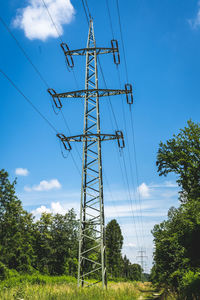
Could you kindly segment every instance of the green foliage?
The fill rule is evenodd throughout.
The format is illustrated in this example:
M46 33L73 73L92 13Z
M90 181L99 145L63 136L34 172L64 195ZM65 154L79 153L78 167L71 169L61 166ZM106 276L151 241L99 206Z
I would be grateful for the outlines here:
M68 258L65 265L65 272L63 273L70 275L77 276L78 265L78 261L77 258Z
M128 258L127 260L126 254L122 260L122 274L123 278L126 278L126 280L138 281L141 280L142 274L142 269L140 265L138 264L131 264L131 263Z
M64 215L65 216L58 214L54 216L51 214L43 214L38 222L34 222L33 216L25 211L22 207L21 201L15 196L15 188L16 180L12 183L9 181L8 174L5 170L0 170L0 235L1 279L6 278L7 274L10 272L9 269L14 269L22 273L26 273L33 274L37 270L43 273L54 275L58 275L67 274L67 270L71 276L76 274L75 266L77 265L78 233L78 224L75 213L73 209Z
M78 224L75 213L72 208L69 212L64 215L57 214L54 216L51 214L44 213L38 222L36 222L35 229L36 227L35 236L35 244L34 248L38 259L37 260L36 268L41 272L45 274L56 275L61 275L69 271L69 275L75 275L76 271L74 266L75 262L73 259L77 260L78 238Z
M8 174L5 170L0 170L0 256L1 260L0 265L0 280L8 280L9 284L13 285L18 282L25 282L30 280L34 283L41 283L45 277L39 277L40 273L44 275L64 275L77 276L78 262L78 223L74 209L69 210L65 215L44 213L41 216L39 220L35 221L32 215L27 212L23 209L21 201L15 196L15 188L16 180L12 183L9 181ZM132 265L127 258L122 258L121 250L123 243L123 238L120 227L116 220L112 220L107 226L106 231L108 268L112 278L122 277L127 280L138 280L141 275L141 271L138 265ZM96 246L95 236L96 230L90 226L84 229L91 238L88 238L87 247L91 248ZM102 257L97 253L87 252L88 258L100 262ZM85 262L84 268L89 272L94 267L89 260ZM28 276L18 276L26 273ZM101 270L96 278L101 275Z
M200 126L188 120L188 125L176 135L165 143L160 143L160 147L158 151L157 162L159 175L166 175L173 171L178 177L177 181L181 189L180 197L181 203L179 208L171 208L168 213L168 219L158 225L155 225L152 233L154 237L155 248L154 255L154 265L151 274L151 278L154 283L166 285L175 290L180 294L180 299L193 299L193 296L200 295L199 267L200 265L200 158Z
M185 297L188 300L192 300L195 298L193 297L198 297L200 294L200 269L198 272L194 272L190 270L184 274L182 278L180 288L180 292L184 298Z
M115 219L113 219L107 224L106 229L106 256L107 262L108 278L117 281L131 280L134 281L141 280L141 276L142 272L141 266L137 264L132 264L126 256L122 257L122 253L121 253L123 242L123 238L120 226L119 225Z
M18 271L28 272L30 268L31 264L34 259L34 255L32 246L33 226L33 220L32 216L25 211L22 207L21 201L16 197L15 192L15 188L16 180L11 184L8 178L8 173L4 170L0 170L0 253L1 261L10 269L15 269Z
M8 269L1 261L0 264L0 281L2 281L8 279L12 277L15 277L19 275L17 271L15 270Z
M140 286L136 285L136 283L110 283L107 290L103 290L101 286L95 286L88 289L78 289L76 283L70 282L65 277L66 281L58 281L47 283L43 283L39 284L31 282L25 282L9 288L0 286L0 299L9 300L19 299L44 300L83 300L100 300L104 299L109 300L135 300L140 298L141 293L139 290ZM149 290L149 286L145 287L144 285L144 291L147 287ZM148 292L144 295L149 295L150 293Z
M120 277L121 268L122 264L122 257L121 253L123 242L123 238L120 226L119 225L115 219L113 219L107 224L106 229L106 256L107 260L108 272L110 274L111 278L114 277Z
M178 288L182 273L186 270L198 268L200 264L200 225L199 221L200 205L199 201L191 201L186 204L182 204L178 209L172 208L169 211L168 216L168 220L163 222L159 225L154 226L153 232L155 246L156 246L154 254L154 267L152 271L152 279L161 283L166 283L176 288Z
M26 274L22 275L14 276L8 278L1 282L0 283L0 287L3 288L9 288L21 285L22 284L36 284L40 285L49 284L53 284L72 283L76 283L76 278L71 276L64 276L66 275L60 276L51 276L39 274L31 275Z
M181 188L180 198L182 202L186 202L190 199L195 199L199 197L200 193L200 158L200 125L193 122L190 120L187 122L188 126L181 130L177 135L173 135L173 138L168 140L166 143L161 142L159 146L156 163L158 167L158 172L160 176L162 175L166 176L168 173L172 172L179 176L177 182Z

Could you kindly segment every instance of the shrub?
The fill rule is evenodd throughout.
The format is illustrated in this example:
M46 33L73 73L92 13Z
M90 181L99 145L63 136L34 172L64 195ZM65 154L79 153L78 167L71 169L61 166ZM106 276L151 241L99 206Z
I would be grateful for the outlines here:
M181 288L180 288L182 296L186 297L187 300L194 299L194 297L198 297L200 294L200 271L196 272L194 272L190 270L191 271L186 272L183 276L181 284Z
M9 288L21 285L22 284L37 284L41 285L50 284L61 284L72 283L76 283L76 278L71 276L52 276L37 274L39 275L33 275L23 274L25 275L20 275L13 277L8 278L4 280L0 283L0 287L2 288L3 287Z
M12 269L8 269L1 261L0 263L0 280L2 281L10 278L15 277L19 275L17 271Z

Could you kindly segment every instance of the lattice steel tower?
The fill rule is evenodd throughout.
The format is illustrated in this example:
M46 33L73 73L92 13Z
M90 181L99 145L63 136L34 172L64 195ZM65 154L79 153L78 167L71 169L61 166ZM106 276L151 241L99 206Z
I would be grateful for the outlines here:
M57 94L52 88L48 90L52 97L56 107L62 109L62 98L84 98L84 125L83 134L67 137L63 134L57 135L62 142L66 150L71 150L71 146L70 142L83 142L82 180L81 191L80 217L79 240L78 286L88 286L91 284L86 280L91 277L96 279L95 283L102 282L103 287L107 286L106 271L105 244L105 230L104 207L103 188L102 169L101 142L116 139L120 148L124 147L123 133L120 131L115 131L115 134L101 134L100 128L99 97L126 94L127 102L132 105L133 100L131 84L126 84L124 90L102 89L98 89L97 55L111 53L113 54L114 64L119 64L120 60L118 48L118 44L116 40L111 40L111 48L96 47L93 25L93 20L90 19L87 47L76 50L70 50L66 43L60 44L65 54L67 64L70 68L74 67L73 56L86 56L86 66L85 89L81 90Z

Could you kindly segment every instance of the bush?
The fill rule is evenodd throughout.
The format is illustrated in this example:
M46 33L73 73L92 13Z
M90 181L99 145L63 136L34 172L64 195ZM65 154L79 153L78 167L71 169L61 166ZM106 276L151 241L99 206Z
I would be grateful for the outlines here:
M52 276L37 274L39 275L30 275L26 274L24 275L20 275L3 280L0 284L0 288L4 287L9 288L13 287L18 286L21 284L37 284L41 285L50 284L58 284L75 283L77 282L76 278L71 276Z
M181 285L181 289L182 296L186 297L187 300L194 299L194 297L198 297L200 294L200 270L197 272L189 271L185 273L182 279Z
M19 276L19 275L17 271L12 269L8 269L1 261L0 264L0 279L1 281L6 280L13 277Z

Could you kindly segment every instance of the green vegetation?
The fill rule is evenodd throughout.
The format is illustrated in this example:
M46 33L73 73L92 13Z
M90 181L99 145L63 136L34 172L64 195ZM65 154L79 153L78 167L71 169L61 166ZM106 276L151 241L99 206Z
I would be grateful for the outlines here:
M123 242L123 238L120 226L119 225L115 219L109 222L106 227L106 242L107 250L106 254L107 262L107 266L109 277L109 279L118 278L122 281L125 279L128 280L140 280L141 278L142 270L139 264L132 264L126 256L122 257L121 250L122 250Z
M9 181L8 173L4 170L0 170L0 283L1 287L11 288L21 283L28 284L48 284L64 282L73 282L77 276L78 256L78 223L74 209L69 210L65 215L58 214L54 215L47 213L42 214L39 220L35 221L32 215L23 209L22 204L15 194L16 179L13 183ZM121 250L123 242L123 238L120 227L116 220L112 220L106 227L108 277L115 281L140 280L142 271L140 266L136 264L131 264L127 258L122 256ZM91 238L91 244L95 242Z
M100 286L92 287L88 289L78 289L75 283L67 283L72 278L65 277L61 277L45 276L39 276L38 278L39 282L35 281L36 277L29 276L19 284L11 286L8 288L4 285L0 285L0 299L4 300L25 299L35 300L39 299L44 300L51 300L49 299L58 300L66 299L69 300L100 300L104 299L109 300L126 300L147 299L151 299L150 296L152 296L153 291L149 283L143 284L139 282L125 283L109 283L109 286L107 290L102 290Z
M177 182L180 188L180 198L181 204L179 208L172 207L168 213L168 220L154 226L153 233L155 246L154 259L154 264L151 275L152 281L160 285L166 286L177 293L177 299L199 299L200 293L200 125L188 120L188 126L181 130L180 133L165 143L160 143L160 147L158 151L157 162L159 175L166 175L173 171L178 177Z

